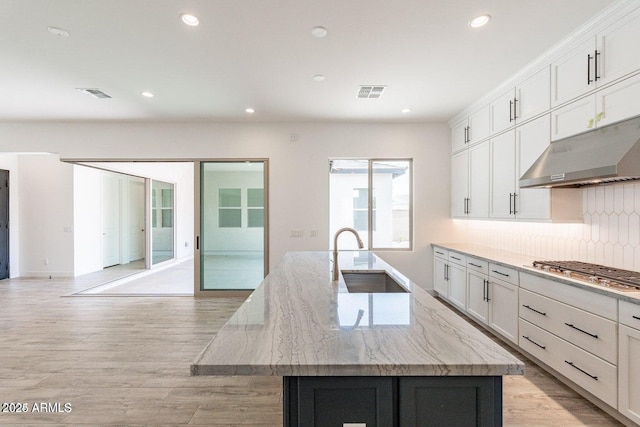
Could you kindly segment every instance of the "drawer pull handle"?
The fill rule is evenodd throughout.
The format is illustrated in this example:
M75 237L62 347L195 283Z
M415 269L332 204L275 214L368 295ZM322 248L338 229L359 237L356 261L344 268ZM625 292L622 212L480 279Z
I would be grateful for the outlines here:
M491 271L497 274L501 275L505 277L509 277L509 274L503 273L496 270L493 270Z
M436 253L440 255L444 255L444 253L442 252L436 251Z
M565 360L564 362L568 364L579 371L597 381L599 377L592 375L574 364L573 362Z
M454 256L452 256L450 257L456 260L460 261L461 259Z
M640 320L640 317L633 315L632 316L633 318L639 320Z
M523 335L522 337L535 345L541 348L542 349L546 349L546 346L539 344L533 340L528 337Z
M542 312L537 310L533 308L528 305L523 304L523 308L524 307L541 315L546 316L546 312Z
M565 325L585 334L597 339L599 335L590 333L577 327L572 324L568 323L565 322Z
M483 268L482 267L481 265L478 265L474 263L469 262L469 265L479 268Z

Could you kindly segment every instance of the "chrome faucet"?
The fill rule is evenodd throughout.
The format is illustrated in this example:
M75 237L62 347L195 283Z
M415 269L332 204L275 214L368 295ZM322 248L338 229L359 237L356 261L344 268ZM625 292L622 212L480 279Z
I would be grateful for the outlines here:
M337 281L339 277L338 258L338 238L341 233L345 231L349 231L353 233L357 240L359 248L362 249L364 245L358 233L355 229L348 227L339 229L334 235L333 254L333 281Z

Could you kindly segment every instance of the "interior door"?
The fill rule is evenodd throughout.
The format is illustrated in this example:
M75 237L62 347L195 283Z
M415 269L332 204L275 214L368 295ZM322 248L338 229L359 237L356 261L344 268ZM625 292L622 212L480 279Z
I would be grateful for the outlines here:
M105 173L102 176L102 239L103 261L103 268L109 267L120 263L120 181L117 176Z
M5 279L9 277L9 196L9 171L5 170L0 170L0 280Z
M266 161L222 161L200 162L197 175L199 192L199 207L196 220L199 225L196 235L196 278L198 291L250 291L255 289L262 281L266 274L268 222L267 205L267 172Z

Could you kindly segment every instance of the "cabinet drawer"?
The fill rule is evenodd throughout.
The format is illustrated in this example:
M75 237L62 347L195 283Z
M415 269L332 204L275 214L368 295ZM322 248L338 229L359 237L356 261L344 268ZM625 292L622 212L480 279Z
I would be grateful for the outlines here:
M518 271L514 269L503 266L498 264L490 263L489 266L489 276L496 278L511 284L518 285L519 282L518 277Z
M521 288L519 296L520 302L519 313L520 317L539 327L544 329L593 354L613 364L617 364L617 323L565 304L525 290Z
M471 257L467 257L466 262L466 266L468 270L472 270L483 274L488 275L488 267L489 263L487 261L483 261L476 258Z
M438 247L434 247L434 256L440 258L447 260L449 256L449 251L445 249Z
M631 327L640 330L640 304L636 304L621 300L619 303L619 321L620 323Z
M617 321L617 299L610 297L560 282L521 272L520 275L520 287L576 307L580 307L581 309L611 320Z
M539 328L520 318L520 333L519 344L523 349L536 357L612 407L617 407L617 396L618 392L617 381L617 367L587 352L552 334Z
M466 255L465 255L455 252L450 251L449 254L448 258L450 262L463 266L466 266Z

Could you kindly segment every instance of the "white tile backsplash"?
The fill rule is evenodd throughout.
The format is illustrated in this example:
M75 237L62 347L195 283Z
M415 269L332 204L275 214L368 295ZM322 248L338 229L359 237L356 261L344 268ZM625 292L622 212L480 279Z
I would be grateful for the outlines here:
M536 258L577 260L602 264L631 270L640 271L640 183L620 183L605 186L587 187L581 190L583 197L583 224L545 223L533 223L501 221L461 221L455 222L466 231L468 243L477 244L503 250L535 256Z

